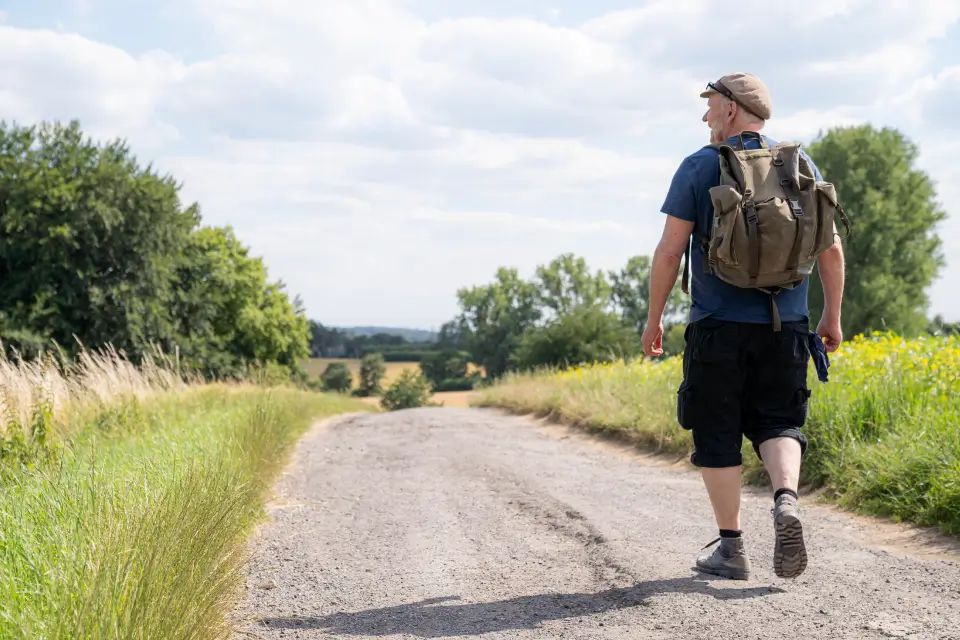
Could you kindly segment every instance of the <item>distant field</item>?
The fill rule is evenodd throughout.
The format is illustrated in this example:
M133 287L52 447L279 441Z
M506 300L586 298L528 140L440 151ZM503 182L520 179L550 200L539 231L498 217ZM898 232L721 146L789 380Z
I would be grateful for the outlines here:
M304 367L312 379L319 376L331 362L341 362L346 364L353 377L354 386L358 385L359 379L360 360L344 358L313 358L305 363ZM468 407L470 401L475 395L476 391L439 392L432 396L432 401L442 403L446 407ZM419 370L419 364L415 362L385 362L386 372L381 386L387 387L403 373L405 369ZM379 397L362 398L361 401L370 404L379 404ZM471 364L470 371L476 370Z
M305 369L311 378L319 377L330 363L339 362L346 364L353 377L353 382L355 387L359 382L360 359L338 358L311 358L305 365ZM414 362L385 362L386 372L382 385L387 386L399 377L405 369L419 370L418 363Z

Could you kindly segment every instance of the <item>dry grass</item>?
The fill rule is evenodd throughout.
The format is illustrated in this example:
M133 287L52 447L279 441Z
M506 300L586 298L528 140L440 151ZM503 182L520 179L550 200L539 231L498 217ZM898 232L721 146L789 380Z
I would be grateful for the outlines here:
M233 637L225 614L242 592L239 580L245 551L243 541L261 515L265 495L295 441L315 418L370 408L352 399L282 387L267 388L248 384L190 384L178 375L176 364L160 354L138 366L112 350L84 353L72 364L57 353L34 361L0 359L0 477L0 537L3 541L0 571L0 638L104 638L209 640Z
M48 425L60 431L59 435L65 436L78 421L79 414L86 414L123 399L143 399L158 392L185 389L189 385L177 372L176 362L159 352L138 366L114 350L106 349L97 351L82 351L75 362L69 362L62 353L52 354L30 361L19 359L11 360L0 356L0 436L13 437L19 429L24 437L29 437L28 426L35 422L38 409L43 408Z

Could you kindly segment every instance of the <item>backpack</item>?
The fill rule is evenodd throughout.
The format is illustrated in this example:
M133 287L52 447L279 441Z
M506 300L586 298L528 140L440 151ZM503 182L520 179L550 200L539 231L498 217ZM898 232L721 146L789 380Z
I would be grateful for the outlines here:
M811 165L800 151L800 143L782 142L771 148L758 132L742 132L735 146L724 143L706 145L720 153L720 182L709 191L714 210L713 223L708 234L700 235L703 254L703 270L734 286L756 289L770 295L774 330L781 331L781 325L775 297L781 291L797 287L811 274L818 256L834 244L834 216L839 214L849 236L850 225L837 198L834 184L816 180ZM684 293L689 293L689 272L690 248L689 244L686 251L682 286ZM755 136L760 140L761 149L745 149L744 136Z

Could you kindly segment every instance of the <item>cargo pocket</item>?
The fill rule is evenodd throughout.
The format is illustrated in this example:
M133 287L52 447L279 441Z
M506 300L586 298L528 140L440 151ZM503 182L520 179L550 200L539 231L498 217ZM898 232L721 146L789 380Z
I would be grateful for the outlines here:
M693 423L691 413L694 407L691 387L685 380L679 388L677 392L677 420L682 429L689 430L693 429Z
M805 386L801 386L796 392L794 396L794 419L798 428L806 422L809 412L809 400L812 394L811 390Z

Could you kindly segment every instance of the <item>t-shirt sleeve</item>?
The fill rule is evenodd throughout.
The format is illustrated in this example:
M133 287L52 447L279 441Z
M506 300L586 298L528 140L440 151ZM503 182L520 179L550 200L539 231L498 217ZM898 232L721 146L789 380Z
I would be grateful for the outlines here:
M695 186L695 168L690 158L686 158L681 164L674 175L667 194L661 209L662 213L676 217L689 222L696 222L697 208Z

